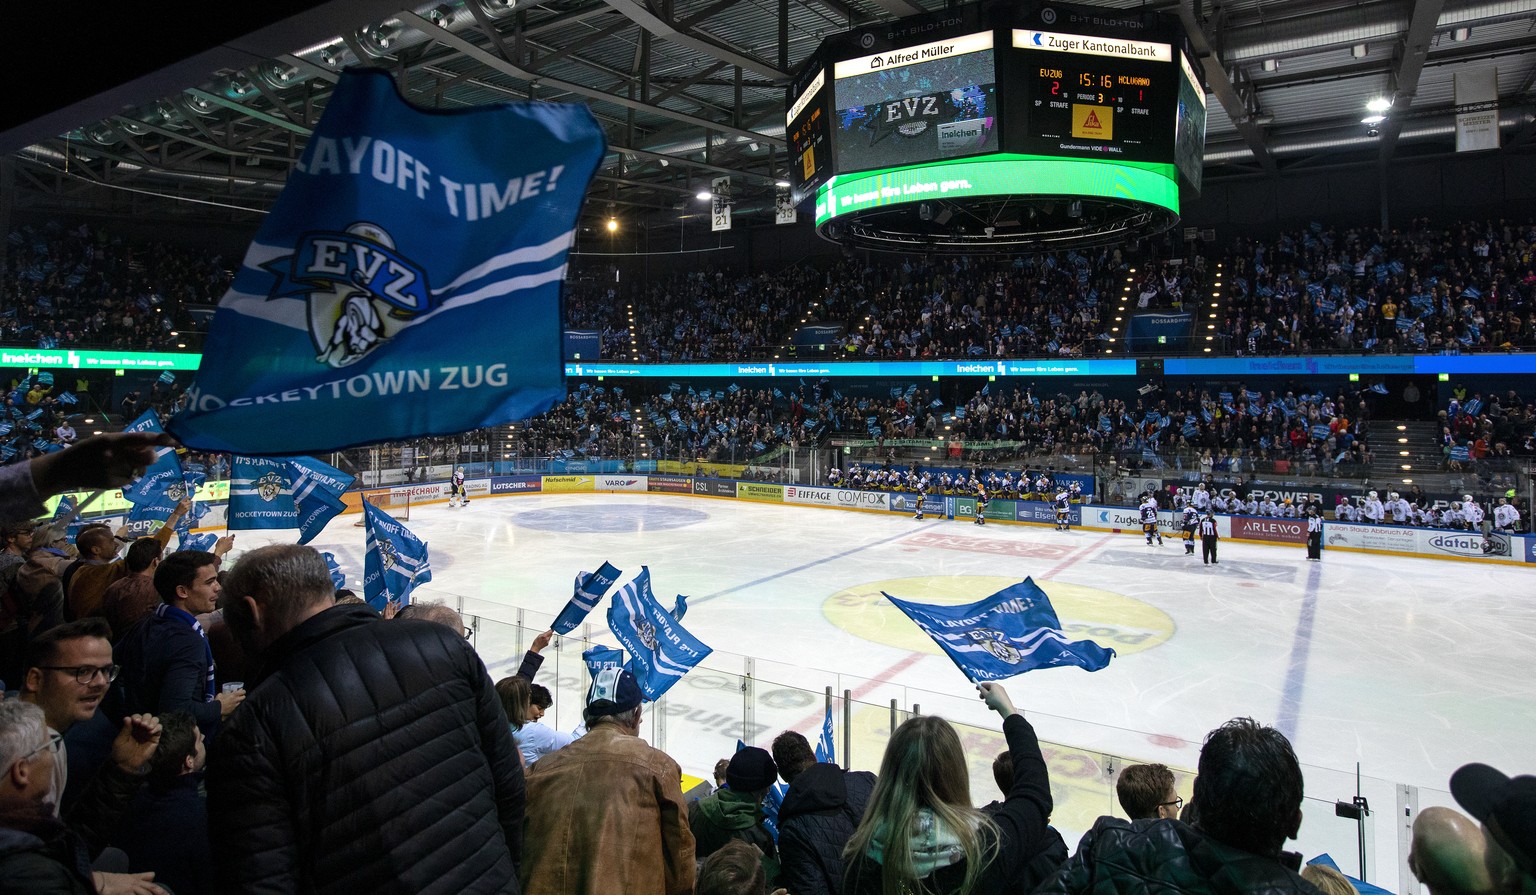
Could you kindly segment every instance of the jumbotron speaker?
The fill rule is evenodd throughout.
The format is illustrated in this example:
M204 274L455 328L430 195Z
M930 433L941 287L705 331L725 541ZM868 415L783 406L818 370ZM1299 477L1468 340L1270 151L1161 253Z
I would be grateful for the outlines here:
M1124 242L1168 229L1179 222L1180 187L1198 195L1204 142L1205 96L1177 17L1145 11L1082 7L1031 0L994 0L850 31L826 39L788 89L786 121L796 200L814 204L817 231L827 239L871 249L929 253L1015 252Z

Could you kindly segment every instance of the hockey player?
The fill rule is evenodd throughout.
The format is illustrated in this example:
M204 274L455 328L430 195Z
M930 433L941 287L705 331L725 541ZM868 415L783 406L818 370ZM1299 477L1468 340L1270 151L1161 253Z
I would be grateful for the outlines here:
M1367 523L1381 525L1384 518L1384 508L1376 490L1371 490L1368 494L1367 498L1362 507L1362 517Z
M1499 497L1499 504L1495 507L1493 515L1494 527L1498 532L1513 533L1519 531L1520 516L1518 510L1504 497Z
M924 503L929 485L928 473L924 473L921 477L917 479L914 489L916 496L916 511L913 519L920 521L924 519Z
M983 484L979 481L974 483L976 507L975 512L974 524L979 525L985 525L986 521L985 517L985 513L989 499L988 494Z
M1191 503L1189 497L1182 488L1178 486L1174 486L1172 492L1172 497L1171 501L1173 510L1178 513Z
M1158 546L1162 546L1163 540L1158 528L1158 507L1155 497L1149 492L1145 492L1139 508L1139 513L1147 546L1151 546L1155 537Z
M1471 494L1463 496L1462 509L1469 529L1482 532L1485 538L1490 533L1491 525L1486 518L1486 514L1478 503L1473 498Z
M1280 506L1278 515L1284 518L1298 518L1298 512L1293 500L1287 497Z
M1225 514L1229 511L1229 505L1227 497L1224 494L1218 493L1210 498L1206 509L1212 511Z
M458 465L451 476L449 507L467 506L468 496L465 487L465 476L463 467Z
M1206 483L1201 482L1197 487L1194 493L1191 497L1191 502L1197 511L1204 513L1212 508L1212 498Z
M1194 555L1195 549L1195 535L1199 524L1200 514L1192 504L1184 507L1182 511L1182 534L1185 550L1185 555Z
M1275 517L1279 515L1279 509L1273 498L1266 494L1264 498L1259 504L1257 508L1258 514L1265 517Z
M1399 525L1405 525L1410 521L1411 509L1408 504L1398 492L1389 492L1388 499L1384 509L1389 515L1392 524Z
M1361 517L1358 507L1351 501L1345 499L1340 502L1335 511L1335 519L1339 521L1353 523L1359 521Z
M841 472L838 468L834 467L828 471L827 482L829 487L841 487L843 482L843 477Z
M1063 487L1056 493L1054 506L1055 511L1056 531L1070 531L1070 491Z

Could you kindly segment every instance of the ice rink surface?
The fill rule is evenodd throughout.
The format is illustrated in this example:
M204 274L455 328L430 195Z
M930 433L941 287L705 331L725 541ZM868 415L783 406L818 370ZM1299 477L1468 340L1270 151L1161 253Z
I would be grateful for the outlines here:
M574 575L608 561L630 574L648 565L657 597L670 607L674 593L690 596L684 626L717 652L654 707L644 735L678 759L685 772L702 777L742 739L766 747L781 729L796 728L815 741L827 687L852 693L852 766L877 770L894 698L901 710L943 715L964 724L977 800L996 798L988 767L1003 746L997 718L985 711L965 677L879 593L928 602L970 602L1031 575L1048 592L1068 633L1116 648L1118 655L1103 672L1051 668L1012 679L1006 685L1048 746L1058 823L1071 844L1097 814L1113 812L1113 776L1126 759L1193 769L1204 734L1233 716L1249 715L1288 734L1304 766L1308 798L1301 851L1331 850L1347 872L1354 872L1356 823L1334 817L1333 801L1353 797L1358 782L1378 816L1371 826L1373 879L1388 885L1395 872L1397 783L1417 787L1420 805L1446 804L1448 775L1466 761L1484 761L1510 774L1536 772L1531 746L1536 740L1536 571L1515 567L1325 551L1323 563L1306 563L1303 549L1222 542L1219 565L1205 566L1173 539L1148 548L1139 536L938 519L662 495L548 494L413 507L409 527L429 543L435 578L416 595L462 605L477 627L476 644L494 678L511 674L533 629L542 630L570 597ZM584 677L575 635L551 650L538 680L557 691L556 724L567 729L577 722ZM313 545L336 553L360 591L364 533L342 516ZM592 638L613 645L600 609L588 618ZM243 531L238 547L273 539ZM838 749L843 750L843 707L837 703Z

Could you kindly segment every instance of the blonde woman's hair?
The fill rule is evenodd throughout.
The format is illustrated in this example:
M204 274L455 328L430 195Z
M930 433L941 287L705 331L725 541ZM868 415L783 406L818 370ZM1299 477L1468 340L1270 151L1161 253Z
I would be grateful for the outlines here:
M919 715L899 726L888 742L877 781L862 820L843 851L845 860L852 863L867 853L878 832L885 836L880 891L885 895L928 891L925 885L914 876L910 839L917 826L919 809L926 808L957 837L965 855L965 876L957 895L969 895L985 867L997 856L999 832L992 820L971 805L968 765L955 729L943 718Z
M1320 890L1326 895L1358 895L1357 891L1344 874L1334 868L1323 865L1310 864L1303 867L1300 873L1301 877Z
M507 717L513 729L519 729L531 720L531 713L529 709L531 702L531 690L528 681L520 676L512 676L496 681L495 689L502 702Z

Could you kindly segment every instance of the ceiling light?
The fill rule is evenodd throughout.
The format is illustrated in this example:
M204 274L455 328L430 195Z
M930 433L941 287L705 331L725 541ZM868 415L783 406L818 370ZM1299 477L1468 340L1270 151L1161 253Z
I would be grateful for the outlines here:
M703 201L708 201L712 198L712 194L707 190L701 189L696 195L696 199Z
M774 184L777 188L786 189L791 187L792 185L790 181L784 178L777 179Z
M1367 102L1367 109L1372 112L1377 113L1385 112L1391 108L1394 102L1391 99L1383 97L1378 97Z
M1351 54L1353 58L1364 58L1368 52L1368 46L1364 43L1353 45L1351 49Z
M1468 40L1470 36L1470 28L1463 26L1454 29L1451 33L1451 40L1455 42L1462 42Z
M618 228L618 223L616 218L610 217L608 220L606 225L607 229L610 233L615 232Z
M1279 66L1279 60L1275 59L1265 59L1262 64L1263 71L1268 72L1274 72L1278 70Z

